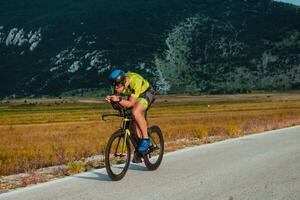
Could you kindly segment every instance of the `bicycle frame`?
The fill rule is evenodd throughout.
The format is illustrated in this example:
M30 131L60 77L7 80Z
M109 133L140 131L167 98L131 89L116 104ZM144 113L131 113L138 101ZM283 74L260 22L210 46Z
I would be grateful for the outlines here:
M130 131L130 123L134 120L126 117L124 117L122 124L121 129L120 129L123 134L124 134L124 138L122 148L122 155L124 152L124 148L126 145L127 138L128 140L129 138L131 142L135 149L136 147L137 149L138 144L136 140L136 139L132 138L134 137L138 138L137 136L133 136L132 134L136 134ZM117 147L116 149L118 149L119 143L119 141Z
M116 102L113 106L115 109L119 111L119 114L106 114L102 115L102 117L103 121L105 117L112 116L123 117L123 121L120 129L123 134L124 132L124 139L122 147L122 155L124 152L124 146L126 146L126 144L125 144L128 138L129 138L131 142L135 149L137 148L139 138L135 132L132 133L130 130L130 123L134 122L134 119L132 118L132 114L130 114L126 113L126 109L124 109L117 103ZM121 141L118 141L118 144L116 150L118 149L119 143ZM153 139L152 141L154 142L155 146L157 146L157 145ZM149 153L154 150L153 149L148 152ZM148 111L146 111L145 116L147 112ZM150 134L149 137L151 137ZM115 154L116 156L116 153Z
M134 133L132 134L130 130L130 123L134 120L128 117L124 117L123 120L122 124L120 128L120 131L124 134L124 138L122 146L121 157L124 153L124 148L126 145L126 140L127 142L128 138L134 147L135 148L137 148L138 144L138 141L136 141L138 137L132 135L136 133ZM117 147L115 153L116 157L117 155L117 151L119 147L121 138L120 138L118 142ZM116 116L121 117L120 115L104 115L107 116ZM135 139L133 138L134 136L135 138Z
M129 169L131 156L133 152L131 146L135 149L133 157L133 162L139 163L143 161L148 170L156 170L160 165L163 157L164 151L164 141L162 132L158 125L154 125L148 128L148 134L150 139L150 143L149 147L146 152L142 153L138 152L138 147L139 141L143 138L138 138L137 125L132 112L130 108L124 108L117 103L112 102L113 108L119 111L119 114L106 114L102 115L102 119L105 121L104 117L113 116L122 117L121 127L115 132L112 135L109 139L105 148L105 164L106 170L109 176L113 181L117 181L122 179L125 175L128 169Z

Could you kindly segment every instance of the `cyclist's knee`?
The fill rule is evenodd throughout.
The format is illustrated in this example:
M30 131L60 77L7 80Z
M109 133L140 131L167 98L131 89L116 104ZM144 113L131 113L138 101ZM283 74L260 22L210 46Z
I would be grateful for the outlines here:
M134 117L135 118L137 118L143 115L141 113L139 110L135 109L134 110L133 108L132 113Z
M132 110L132 113L135 119L136 118L142 117L145 115L143 114L144 112L141 108L140 110L138 106L134 106Z

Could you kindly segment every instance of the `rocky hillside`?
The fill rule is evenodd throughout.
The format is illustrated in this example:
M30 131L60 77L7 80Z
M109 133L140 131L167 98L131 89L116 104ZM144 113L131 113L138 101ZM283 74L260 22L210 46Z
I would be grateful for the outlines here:
M162 93L226 93L245 92L253 90L291 90L300 88L300 8L292 5L265 0L167 0L163 1L153 0L121 0L117 1L105 0L88 0L84 1L74 0L11 0L0 2L0 97L20 97L27 96L38 97L46 95L57 96L62 94L105 93L108 87L107 76L113 68L120 66L125 70L138 71L151 80L154 86Z

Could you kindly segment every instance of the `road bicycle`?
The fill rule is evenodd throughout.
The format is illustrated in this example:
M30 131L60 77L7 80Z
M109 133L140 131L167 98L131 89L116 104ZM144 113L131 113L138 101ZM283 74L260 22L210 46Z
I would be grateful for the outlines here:
M132 127L132 123L134 122L133 115L131 109L127 109L115 102L111 102L114 109L120 112L117 114L103 114L102 117L103 121L107 117L111 116L122 117L123 119L121 127L115 132L111 136L108 141L106 145L105 152L105 165L107 173L112 180L115 181L121 180L125 175L128 170L130 163L132 154L135 154L143 159L145 166L150 170L156 170L160 165L162 161L164 152L164 140L163 135L159 126L154 125L148 128L148 132L150 143L147 153L138 153L137 150L140 139L137 134ZM145 116L147 120L147 110ZM132 146L134 151L130 150Z

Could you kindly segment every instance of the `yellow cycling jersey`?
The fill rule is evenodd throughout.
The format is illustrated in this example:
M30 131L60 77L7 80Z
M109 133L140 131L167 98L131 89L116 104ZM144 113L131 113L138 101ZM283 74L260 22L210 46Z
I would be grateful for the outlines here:
M140 75L136 73L132 72L127 72L125 76L129 78L129 84L128 88L123 90L122 93L124 95L137 97L138 98L142 94L148 89L150 85L148 81L146 80Z

